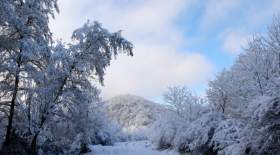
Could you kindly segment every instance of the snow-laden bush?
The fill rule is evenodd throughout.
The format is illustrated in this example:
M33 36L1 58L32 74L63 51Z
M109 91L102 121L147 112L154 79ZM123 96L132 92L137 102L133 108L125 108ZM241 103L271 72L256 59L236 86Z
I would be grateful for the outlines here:
M156 123L154 130L153 141L159 149L175 149L179 152L184 153L189 153L197 155L211 154L220 155L273 155L280 154L280 98L276 97L266 97L262 96L249 103L247 115L240 118L226 118L224 114L213 112L206 113L196 120L192 122L188 122L178 118L178 116L174 113L164 113L162 119Z
M258 98L249 104L249 109L247 114L246 119L228 119L221 122L216 130L212 140L212 144L214 145L214 149L217 150L219 155L275 155L280 153L280 99L277 97L263 97L258 97Z
M49 123L51 127L42 132L42 136L40 136L39 141L41 145L42 154L49 154L53 153L62 154L77 154L81 152L85 152L88 151L87 145L91 144L112 145L117 138L118 127L112 123L106 116L102 103L96 102L98 103L93 103L88 107L89 112L87 117L81 117L75 116L72 112L72 119L64 119L58 118L52 122L54 124Z
M242 146L239 145L241 137L241 133L245 125L244 123L238 120L234 119L226 119L228 120L223 120L223 121L219 123L219 125L216 129L214 134L212 138L211 145L212 145L214 150L217 150L219 155L232 155L238 153L232 152L232 149L236 147L240 149L241 149Z
M250 148L251 147L249 144L248 149L249 147L251 150L258 149L255 151L261 154L280 154L280 98L278 97L262 97L255 101L256 102L251 103L252 111L248 114L252 116L250 120L251 124L251 126L255 128L256 132L259 133L257 136L253 135L247 139L250 139L251 145L255 146L257 142L258 144L258 148Z
M175 149L181 153L188 152L197 153L206 152L212 149L211 141L215 130L218 127L219 123L225 119L221 113L206 113L196 120L192 122L187 121L181 118L174 113L167 113L165 112L159 121L155 124L154 129L154 134L152 134L152 140L158 149Z
M164 110L160 116L159 120L156 121L151 130L150 137L151 141L154 143L157 148L158 149L162 150L163 149L170 149L174 148L174 140L178 130L184 123L189 124L187 123L189 122L185 121L172 111L166 110L165 112Z
M209 151L213 148L210 144L211 141L214 133L219 124L219 122L223 121L225 119L223 115L219 113L211 113L213 112L205 114L204 115L193 122L187 125L181 126L181 127L178 131L175 137L175 145L176 149L180 152L191 152L197 154Z

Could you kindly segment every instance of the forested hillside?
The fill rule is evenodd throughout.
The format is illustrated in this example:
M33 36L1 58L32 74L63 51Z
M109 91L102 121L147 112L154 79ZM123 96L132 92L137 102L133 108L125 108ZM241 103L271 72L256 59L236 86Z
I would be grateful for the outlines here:
M163 106L138 96L132 95L121 95L112 98L105 103L106 110L111 120L118 123L124 132L128 133L126 134L131 134L131 138L142 139L147 139L147 133L148 131L155 122L155 121L159 119L159 113L163 112L164 108Z

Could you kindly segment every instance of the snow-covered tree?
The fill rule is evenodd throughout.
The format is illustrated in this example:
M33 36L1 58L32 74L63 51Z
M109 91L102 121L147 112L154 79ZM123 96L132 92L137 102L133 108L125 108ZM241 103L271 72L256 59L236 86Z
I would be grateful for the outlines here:
M239 115L239 116L246 112L247 107L249 102L259 96L268 95L275 95L279 94L279 74L278 57L277 53L273 51L275 45L271 46L272 39L269 40L262 36L256 36L248 42L248 46L245 50L244 53L240 54L232 67L226 71L221 72L214 80L209 82L209 88L207 94L209 101L216 109L228 114ZM272 29L277 29L277 27L272 27L269 32L269 36L278 36L275 34L270 33L276 33L277 31L272 31ZM274 44L277 44L276 39L275 40Z
M206 102L205 101L203 98L199 97L192 92L188 87L184 86L172 86L174 87L169 87L168 90L163 94L165 102L167 102L171 109L175 111L179 116L186 119L190 121L194 120L199 114L202 110L203 109L202 105Z
M113 56L117 56L120 52L124 52L132 56L132 44L121 37L120 33L109 33L106 29L102 28L100 23L95 22L93 23L87 22L84 26L73 33L74 44L69 45L68 49L60 43L53 49L53 53L50 58L47 66L43 71L44 77L39 81L37 94L35 93L32 101L34 105L41 105L35 110L39 110L37 117L33 120L35 125L33 133L32 146L36 147L36 142L39 134L45 129L47 122L52 119L53 114L63 114L64 111L71 112L76 117L84 117L86 120L88 106L92 103L91 96L95 94L91 91L95 89L96 80L97 78L102 85L103 83L105 69L108 67ZM85 122L84 131L82 133L82 137L87 138L85 134L87 127ZM83 138L85 144L89 143Z
M180 122L170 121L173 123L163 123L164 125L160 127L164 132L159 132L156 140L156 144L167 144L168 148L174 148L183 153L200 154L235 155L247 155L280 154L280 146L279 109L279 69L280 59L279 55L280 39L280 23L278 17L269 28L267 36L258 35L251 39L248 44L243 53L239 55L231 68L223 71L213 80L209 82L209 87L207 91L208 101L213 111L203 114L194 121L190 122ZM185 97L184 93L180 93L184 95L172 97L170 100L176 101ZM182 102L174 102L180 107L182 106Z
M279 108L279 60L279 45L280 27L279 18L275 18L272 25L269 27L268 36L256 35L248 42L248 46L243 53L239 55L235 63L229 70L218 75L215 80L210 82L208 93L209 102L219 110L223 105L227 105L225 109L226 113L234 114L236 115L230 115L228 119L222 122L215 133L212 141L215 149L218 150L218 154L234 154L238 155L243 154L279 154L279 120L277 120ZM227 104L223 104L223 94L227 94Z
M178 131L183 126L185 122L183 118L179 116L175 112L168 109L166 109L162 111L160 116L158 120L153 124L153 127L150 134L150 139L156 146L156 148L161 150L164 149L173 149L174 147L174 140Z
M207 96L209 103L213 109L227 114L230 113L234 110L235 102L236 101L234 97L240 95L236 90L238 87L234 84L235 80L234 76L235 76L232 72L225 70L224 70L218 75L217 75L215 79L209 82L209 87L207 91Z
M53 16L58 9L56 0L4 0L0 2L0 64L0 95L1 123L7 123L5 146L11 145L12 136L18 136L31 145L32 150L31 154L36 154L38 145L37 140L46 137L49 129L59 125L54 122L60 122L68 117L67 125L72 125L81 129L71 136L81 135L81 143L88 144L88 135L91 130L88 130L92 124L86 121L90 121L91 110L91 105L98 100L92 96L98 94L95 85L99 83L103 84L105 69L109 66L112 59L120 53L125 53L132 56L132 44L126 40L121 36L120 32L112 33L102 27L100 23L96 22L92 23L88 22L82 27L76 30L73 34L73 42L69 44L65 45L59 42L53 42L51 33L48 27L49 23L49 16ZM69 119L74 117L80 121ZM7 121L1 119L7 117Z
M28 94L31 88L25 87L33 82L30 81L35 80L36 76L35 76L44 64L43 58L50 54L48 46L51 42L51 34L48 27L49 16L54 14L56 9L57 11L56 0L41 0L43 1L35 0L2 0L0 3L0 56L0 78L1 99L0 97L1 106L5 106L9 107L4 109L9 111L7 112L8 122L5 141L5 145L9 145L11 140L11 136L13 128L13 121L15 113L15 106L18 104L23 104L19 101L22 100L24 95ZM31 82L28 84L25 82L27 81Z

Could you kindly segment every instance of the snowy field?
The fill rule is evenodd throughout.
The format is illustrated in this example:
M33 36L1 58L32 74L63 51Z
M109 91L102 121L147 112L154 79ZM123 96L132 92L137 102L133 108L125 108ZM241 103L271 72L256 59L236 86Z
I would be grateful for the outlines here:
M179 155L179 154L172 151L158 151L154 149L148 141L138 141L136 142L129 142L117 143L113 146L103 146L99 145L91 146L91 149L93 151L85 155Z

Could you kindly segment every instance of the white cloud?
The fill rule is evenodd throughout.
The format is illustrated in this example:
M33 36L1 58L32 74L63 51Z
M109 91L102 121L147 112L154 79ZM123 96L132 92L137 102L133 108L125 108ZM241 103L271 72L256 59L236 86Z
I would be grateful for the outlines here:
M248 10L247 17L246 16L248 28L249 27L252 28L263 28L264 25L268 26L271 22L272 18L276 15L280 15L280 1L278 0L269 0L262 4L264 5L254 7L254 5L252 6L250 10Z
M242 0L208 0L205 4L205 6L203 14L200 22L202 30L206 30L206 31L210 30L214 27L220 24L224 21L228 19L234 12L237 8L241 6L242 2L245 2Z
M114 62L108 71L108 75L105 81L106 85L104 90L105 96L112 96L116 94L116 92L125 93L129 92L130 93L150 97L161 95L162 91L166 89L167 86L173 85L186 84L192 86L199 83L204 82L210 73L211 67L212 67L205 58L201 55L197 53L185 53L176 51L173 47L169 47L164 45L154 45L149 46L142 46L137 49L135 54L135 58L129 58L122 56L119 60Z
M108 97L120 94L131 93L152 98L161 94L168 85L180 84L195 85L202 82L205 82L212 69L211 64L206 60L204 56L198 53L182 50L182 46L188 40L182 34L179 29L176 28L175 21L183 10L188 8L193 1L177 0L173 0L172 3L168 0L152 0L148 1L138 0L133 1L125 0L109 0L105 1L99 0L82 0L78 1L60 0L61 14L51 23L51 27L56 36L61 36L64 40L70 37L72 31L81 25L88 19L93 20L99 20L107 29L115 31L122 28L125 37L132 41L135 45L135 57L130 57L120 56L117 60L113 62L111 67L107 69L107 74L105 78L105 86L103 89L103 96Z
M237 55L243 51L243 48L246 48L248 40L250 39L249 35L244 33L244 32L236 30L226 30L221 34L220 39L222 40L223 44L223 48L225 51L230 53L234 55Z
M204 5L204 9L202 13L201 19L199 19L200 23L200 29L205 32L213 32L212 30L218 31L219 35L218 35L221 42L221 49L231 54L236 55L242 52L242 48L246 47L248 39L250 39L250 36L256 33L263 31L264 26L270 24L273 16L280 12L280 0L272 0L253 2L249 0L208 0Z

